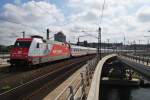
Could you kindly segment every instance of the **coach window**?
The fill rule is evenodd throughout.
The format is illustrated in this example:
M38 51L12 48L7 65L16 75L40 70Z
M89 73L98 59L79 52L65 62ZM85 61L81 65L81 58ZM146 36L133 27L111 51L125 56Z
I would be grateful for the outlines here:
M39 48L39 44L38 42L36 47Z

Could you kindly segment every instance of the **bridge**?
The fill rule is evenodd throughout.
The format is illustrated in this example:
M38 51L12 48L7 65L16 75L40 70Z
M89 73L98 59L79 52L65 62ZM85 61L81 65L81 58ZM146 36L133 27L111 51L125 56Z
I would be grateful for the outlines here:
M0 94L0 99L3 99L8 100L13 97L15 99L22 98L29 99L33 100L38 98L39 99L50 100L48 99L57 100L79 100L77 99L86 100L115 100L120 97L120 100L129 100L131 97L137 99L135 100L140 100L144 96L146 99L143 100L148 100L149 97L148 94L141 94L146 91L148 93L149 88L150 84L150 66L150 59L147 57L143 57L135 55L124 53L112 53L110 54L106 53L108 54L103 54L103 58L100 60L97 59L97 56L75 58L54 63L55 64L47 65L45 65L50 67L45 67L37 69L32 69L26 72L18 72L8 73L11 75L8 75L2 76L0 83L2 87L4 83L9 84L13 84L10 82L17 82L17 79L14 80L10 79L14 77L19 79L19 77L24 79L30 77L27 75L38 75L34 77L41 76L37 78L33 78L33 80L26 80L27 82L22 83L18 87L10 89L9 91L4 92ZM48 86L44 86L44 89L42 86L48 82ZM137 97L137 93L141 93L139 96L141 97ZM74 69L72 68L79 69L78 71L74 71ZM53 69L57 69L54 67L58 67L58 71ZM62 71L67 73L63 75ZM63 67L61 68L60 66L64 66L64 69ZM45 74L46 71L49 72ZM56 72L57 74L59 76L56 76ZM65 78L66 76L70 78ZM67 65L64 64L66 63ZM3 80L4 77L4 82ZM61 79L62 81L59 80ZM16 83L19 84L21 83ZM42 90L42 95L41 93Z
M118 90L121 88L123 90L126 90L125 88L134 87L138 87L139 90L139 87L149 87L150 73L150 69L149 65L150 61L148 58L142 58L138 56L128 55L124 55L110 54L101 59L98 63L95 70L92 81L88 96L87 95L87 100L116 100L116 97L110 95L109 93L110 93L109 89L113 89L112 88L112 87ZM120 91L119 95L123 97L117 97L121 100L130 100L130 95L129 97L131 91L129 89L129 93L127 96L125 93L125 91L124 91L122 95ZM142 94L141 96L139 99L139 100L143 98ZM136 95L132 95L134 99L137 97L134 97ZM148 100L148 98L146 99L142 99L144 100ZM107 96L108 97L105 97L103 96ZM113 93L112 90L111 92ZM114 95L116 94L111 94ZM111 88L110 87L111 85Z
M129 55L125 54L119 55L121 54L109 54L105 56L99 61L95 58L91 60L88 61L83 68L83 70L81 71L75 76L77 79L71 81L63 90L58 96L57 94L55 100L117 100L115 99L124 100L132 100L132 98L136 99L137 100L141 100L144 95L144 100L149 100L149 96L148 94L144 94L141 92L145 92L144 93L149 91L150 81L149 83L150 76L149 71L150 73L150 67L148 67L150 63L149 59L145 57L145 58L138 56ZM47 96L47 98L43 100L49 100L47 99L52 98L53 93L51 95ZM138 92L142 94L137 94L137 92ZM139 95L138 97L136 96Z

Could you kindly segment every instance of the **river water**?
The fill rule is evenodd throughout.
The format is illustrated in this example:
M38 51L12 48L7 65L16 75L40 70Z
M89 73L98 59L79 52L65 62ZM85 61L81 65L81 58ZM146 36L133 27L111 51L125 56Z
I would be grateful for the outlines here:
M124 86L126 87L121 86L123 87L117 87L105 86L101 86L101 91L102 91L101 93L100 100L150 100L150 88L146 88L138 87L139 88L135 87L137 88L129 87Z

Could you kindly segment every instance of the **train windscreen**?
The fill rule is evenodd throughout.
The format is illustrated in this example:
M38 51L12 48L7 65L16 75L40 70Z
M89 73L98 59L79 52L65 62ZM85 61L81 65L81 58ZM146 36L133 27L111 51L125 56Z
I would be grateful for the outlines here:
M31 41L16 41L14 47L27 47L25 48L30 47L31 43Z

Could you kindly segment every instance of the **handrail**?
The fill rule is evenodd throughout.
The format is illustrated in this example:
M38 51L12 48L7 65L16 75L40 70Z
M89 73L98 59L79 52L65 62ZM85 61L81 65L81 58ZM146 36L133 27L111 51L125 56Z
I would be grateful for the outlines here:
M63 94L68 88L68 86L69 86L74 82L77 80L72 80L67 87L65 87L65 89L54 99L57 100L58 100L61 95L63 95ZM76 75L76 77L80 76L78 75L80 74Z
M147 66L148 66L150 62L150 58L146 57L142 56L144 57L141 56L129 55L120 55L127 58L138 63L145 64L145 62Z
M90 90L88 95L87 100L99 100L99 96L100 90L99 92L100 86L100 81L102 68L105 62L109 59L113 57L114 57L118 56L116 54L113 54L106 56L99 61L97 66L96 67L92 81Z
M60 97L64 95L67 90L70 90L69 95L68 93L65 99L66 100L75 100L75 98L82 99L83 97L84 95L85 97L85 89L88 85L86 84L91 82L87 82L87 80L90 80L86 78L90 78L91 75L89 74L87 76L87 73L90 73L92 74L92 70L93 72L95 68L89 68L92 67L96 67L93 65L96 65L96 59L91 59L93 60L88 61L86 65L84 67L85 70L81 73L76 75L76 77L79 77L80 74L80 78L82 78L78 81L75 79L70 82L68 86L66 86L64 90L55 98L55 100L59 100L62 98ZM76 82L78 83L74 84L74 86L71 84L75 83ZM80 96L76 94L80 93ZM90 70L87 70L88 69Z

